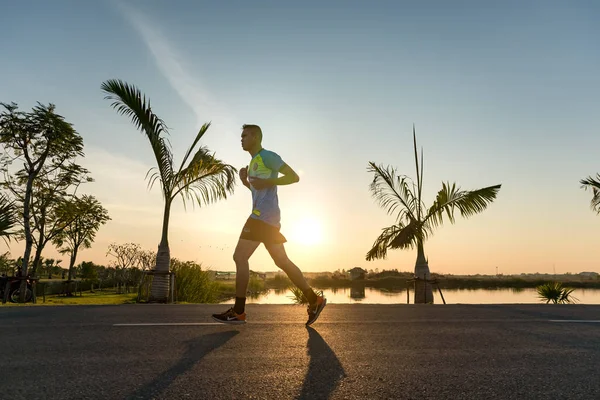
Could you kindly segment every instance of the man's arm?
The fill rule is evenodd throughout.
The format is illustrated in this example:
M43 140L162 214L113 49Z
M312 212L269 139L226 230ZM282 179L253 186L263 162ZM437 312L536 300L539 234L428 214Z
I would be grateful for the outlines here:
M288 165L284 163L278 172L284 175L277 178L269 179L263 179L250 177L250 183L254 188L258 190L266 188L277 185L287 185L299 182L299 177L297 173Z
M279 171L283 176L273 179L275 185L286 185L295 183L299 182L299 177L297 173L288 165L284 164Z

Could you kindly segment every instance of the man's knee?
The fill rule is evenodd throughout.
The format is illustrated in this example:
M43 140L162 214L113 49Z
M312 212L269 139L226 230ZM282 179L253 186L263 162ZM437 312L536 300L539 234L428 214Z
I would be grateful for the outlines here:
M288 270L291 264L291 262L288 257L278 257L273 260L276 265L276 266L285 271Z
M248 262L249 258L246 254L244 254L241 252L236 251L233 255L233 259L236 264L236 265L241 264Z

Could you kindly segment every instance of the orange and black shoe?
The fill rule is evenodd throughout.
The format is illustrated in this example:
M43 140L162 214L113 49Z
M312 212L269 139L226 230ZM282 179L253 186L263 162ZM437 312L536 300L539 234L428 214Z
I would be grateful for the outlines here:
M306 324L308 326L315 322L326 305L327 301L323 295L318 295L316 303L312 304L307 307L308 317Z
M215 321L228 324L246 324L246 313L238 314L234 311L233 307L223 313L219 314L212 314L212 317Z

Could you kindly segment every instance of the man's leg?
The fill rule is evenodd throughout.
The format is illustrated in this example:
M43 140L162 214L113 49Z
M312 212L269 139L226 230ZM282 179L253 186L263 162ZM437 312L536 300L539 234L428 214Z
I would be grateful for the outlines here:
M264 244L276 265L285 272L292 282L300 289L301 289L308 300L310 304L315 304L317 300L317 296L307 282L299 268L288 258L283 244Z
M243 313L245 308L246 293L249 281L249 259L260 244L261 242L244 239L239 239L238 243L234 252L233 258L236 265L236 298L234 307L234 311L239 314Z

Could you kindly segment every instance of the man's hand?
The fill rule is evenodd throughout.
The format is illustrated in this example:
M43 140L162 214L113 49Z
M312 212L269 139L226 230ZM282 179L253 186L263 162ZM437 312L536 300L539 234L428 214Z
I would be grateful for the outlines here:
M274 184L273 180L269 179L263 179L254 177L250 177L249 179L249 183L257 190L265 189L275 185Z
M248 167L246 166L244 167L242 167L239 171L239 176L243 185L250 189L250 185L248 181Z
M248 172L248 167L246 166L239 170L239 176L242 182L247 182Z

